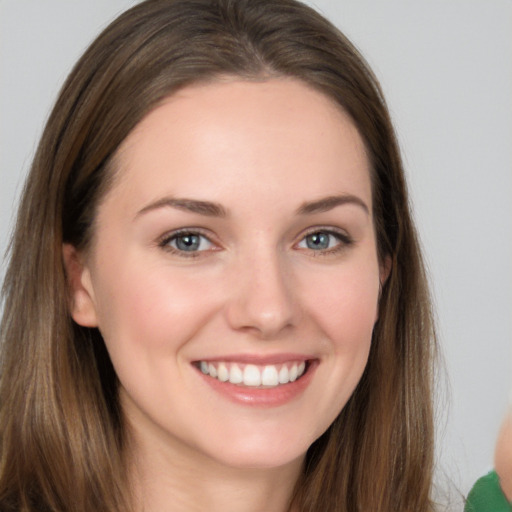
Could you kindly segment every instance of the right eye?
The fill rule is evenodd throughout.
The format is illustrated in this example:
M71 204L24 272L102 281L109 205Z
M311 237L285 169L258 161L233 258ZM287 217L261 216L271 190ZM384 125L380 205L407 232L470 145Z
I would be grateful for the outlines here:
M161 241L160 246L175 253L185 257L198 255L197 253L211 250L214 248L214 244L204 235L200 233L192 231L182 231L180 232L174 233L167 236Z

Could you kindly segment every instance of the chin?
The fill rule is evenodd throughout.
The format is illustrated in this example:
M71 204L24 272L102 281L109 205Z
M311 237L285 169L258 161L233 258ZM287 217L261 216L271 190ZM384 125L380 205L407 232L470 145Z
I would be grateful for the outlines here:
M249 453L245 451L242 453L236 453L230 454L229 458L225 457L220 461L223 465L242 470L268 470L298 465L302 464L306 452L300 453L298 456L296 452L293 457L290 453L274 453L270 455L259 453Z
M243 469L267 470L274 468L281 468L288 465L292 465L301 464L307 451L309 444L303 442L299 443L294 443L290 440L281 438L275 439L241 439L224 444L221 450L216 453L211 453L211 457L215 459L223 465L234 468Z

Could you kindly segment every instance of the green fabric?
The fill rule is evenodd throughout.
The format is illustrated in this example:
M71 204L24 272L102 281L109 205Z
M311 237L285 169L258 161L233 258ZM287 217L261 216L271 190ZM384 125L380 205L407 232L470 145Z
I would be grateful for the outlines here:
M492 471L481 478L475 483L468 496L464 512L512 512L512 505L509 504L500 487L498 474Z

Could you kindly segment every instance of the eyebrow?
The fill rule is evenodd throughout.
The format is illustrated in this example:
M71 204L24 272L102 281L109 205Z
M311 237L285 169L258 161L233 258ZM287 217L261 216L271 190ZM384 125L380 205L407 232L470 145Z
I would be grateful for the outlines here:
M180 198L164 197L146 206L136 213L136 217L151 211L162 208L168 207L186 211L210 217L218 217L222 218L227 217L227 212L225 208L218 203L207 201L203 201L185 198ZM330 196L313 201L303 203L297 210L297 214L302 215L307 215L325 212L345 204L354 204L360 206L369 215L369 208L363 200L354 195L344 194L345 195Z
M207 201L203 201L185 198L179 198L165 197L149 204L136 213L136 217L154 210L167 207L173 208L211 217L227 217L227 212L223 206L217 203Z
M370 211L369 208L363 200L356 196L348 194L342 194L344 195L330 196L313 201L304 203L298 208L297 213L301 215L321 213L328 211L338 206L348 204L354 204L360 207L369 215Z

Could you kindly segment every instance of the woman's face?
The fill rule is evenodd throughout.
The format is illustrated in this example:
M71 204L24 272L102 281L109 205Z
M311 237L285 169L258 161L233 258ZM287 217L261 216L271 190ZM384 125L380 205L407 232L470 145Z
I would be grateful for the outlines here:
M72 267L73 249L65 249L74 290L73 318L81 325L99 326L120 382L120 400L127 419L138 441L173 456L184 455L190 460L212 461L233 467L275 467L300 460L310 445L325 431L345 405L365 369L377 310L379 283L384 277L378 261L373 223L369 165L361 139L349 117L323 95L294 80L274 79L263 82L227 81L189 87L177 92L147 116L126 139L116 157L117 180L100 205L92 245L77 267Z

